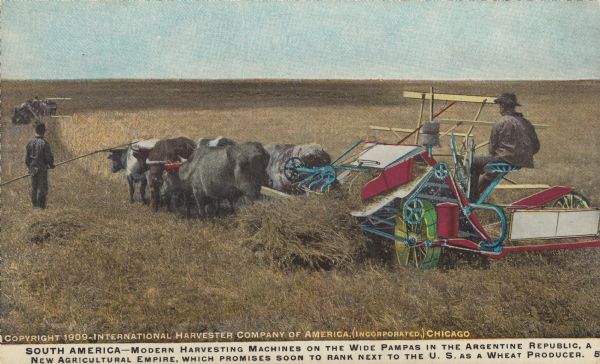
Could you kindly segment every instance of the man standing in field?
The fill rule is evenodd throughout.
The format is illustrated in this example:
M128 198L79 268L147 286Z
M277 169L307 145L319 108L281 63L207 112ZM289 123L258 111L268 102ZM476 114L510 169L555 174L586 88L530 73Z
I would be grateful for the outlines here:
M520 113L515 111L515 106L520 106L515 95L511 93L502 93L494 102L499 105L501 117L495 124L491 132L489 144L489 155L475 157L472 163L470 173L470 200L474 202L478 200L481 193L493 182L497 174L492 172L485 172L486 165L493 163L506 163L516 167L534 168L533 155L539 151L540 145L536 132L532 124ZM483 174L481 180L478 178Z
M54 160L49 143L44 138L46 128L42 122L35 125L35 135L26 146L26 156L25 163L29 171L31 178L31 184L32 190L31 195L33 208L46 208L46 201L48 190L48 168L54 168Z

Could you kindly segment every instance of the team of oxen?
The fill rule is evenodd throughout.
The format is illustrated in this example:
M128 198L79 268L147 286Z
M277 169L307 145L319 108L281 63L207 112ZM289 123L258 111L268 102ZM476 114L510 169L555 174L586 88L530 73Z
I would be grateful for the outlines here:
M238 143L231 139L223 137L211 138L201 138L195 142L188 138L180 137L171 139L139 141L124 149L112 149L108 158L112 160L112 173L124 170L128 183L131 203L135 201L135 186L139 181L141 201L147 205L145 190L150 183L152 208L156 211L163 205L170 211L179 211L189 217L193 215L203 216L220 214L222 202L227 201L230 211L234 211L236 204L248 203L261 197L261 187L265 186L289 194L302 193L297 187L284 176L284 164L292 157L302 158L306 166L320 167L331 163L330 157L319 144L294 145L290 144L271 144L263 145L257 142Z

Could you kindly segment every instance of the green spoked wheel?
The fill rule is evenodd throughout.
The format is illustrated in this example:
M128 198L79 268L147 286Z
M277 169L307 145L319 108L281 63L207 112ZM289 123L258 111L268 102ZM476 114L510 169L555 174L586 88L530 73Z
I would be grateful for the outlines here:
M586 197L581 194L577 192L572 192L563 196L554 202L552 207L561 208L575 209L582 208L590 208L590 201Z
M418 205L422 208L420 219L414 222L414 216L404 216L404 214L399 214L396 219L395 232L396 237L402 239L402 241L395 241L395 252L398 263L404 266L413 266L419 269L424 270L435 268L438 264L442 248L438 246L436 247L430 247L420 243L435 241L437 225L436 211L433 205L428 201L419 200Z

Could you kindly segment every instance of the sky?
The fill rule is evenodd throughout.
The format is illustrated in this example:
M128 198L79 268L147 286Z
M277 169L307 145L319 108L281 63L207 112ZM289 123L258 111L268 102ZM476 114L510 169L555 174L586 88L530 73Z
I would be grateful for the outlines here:
M160 79L417 79L425 80L490 79L600 79L600 0L566 1L493 1L489 0L391 1L217 1L168 1L163 2L127 1L120 2L2 0L1 22L1 74L3 79L103 79L107 78Z

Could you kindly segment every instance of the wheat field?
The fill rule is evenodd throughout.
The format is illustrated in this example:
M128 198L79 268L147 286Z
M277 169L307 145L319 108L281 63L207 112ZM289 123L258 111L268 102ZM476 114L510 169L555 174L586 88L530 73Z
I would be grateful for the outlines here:
M163 211L156 213L139 203L130 204L124 175L111 173L105 152L59 167L50 173L49 209L42 211L30 210L27 178L2 188L0 217L2 222L0 329L6 334L326 330L469 330L472 337L591 337L600 335L600 274L596 268L600 260L599 249L517 254L495 263L469 256L445 258L441 268L424 272L394 265L389 244L364 234L348 212L360 205L355 196L359 186L326 195L261 201L220 219L185 219ZM420 103L400 97L403 90L427 91L431 85L439 92L492 96L508 90L517 93L523 114L534 123L550 124L552 128L537 130L543 147L536 157L536 167L513 175L518 182L570 185L594 201L600 201L598 132L600 82L412 82L390 81L129 81L2 82L2 181L24 174L24 148L33 128L9 123L11 108L34 95L74 97L59 104L60 113L74 116L70 119L49 119L48 134L57 162L84 153L145 138L226 136L241 141L299 143L318 142L334 157L359 138L395 140L396 136L370 131L368 125L414 127ZM450 108L448 118L475 115L476 106ZM497 112L493 104L481 114L481 120L496 120ZM486 140L490 129L478 128L475 139ZM501 192L493 197L497 201L515 197ZM329 264L314 264L325 258Z

